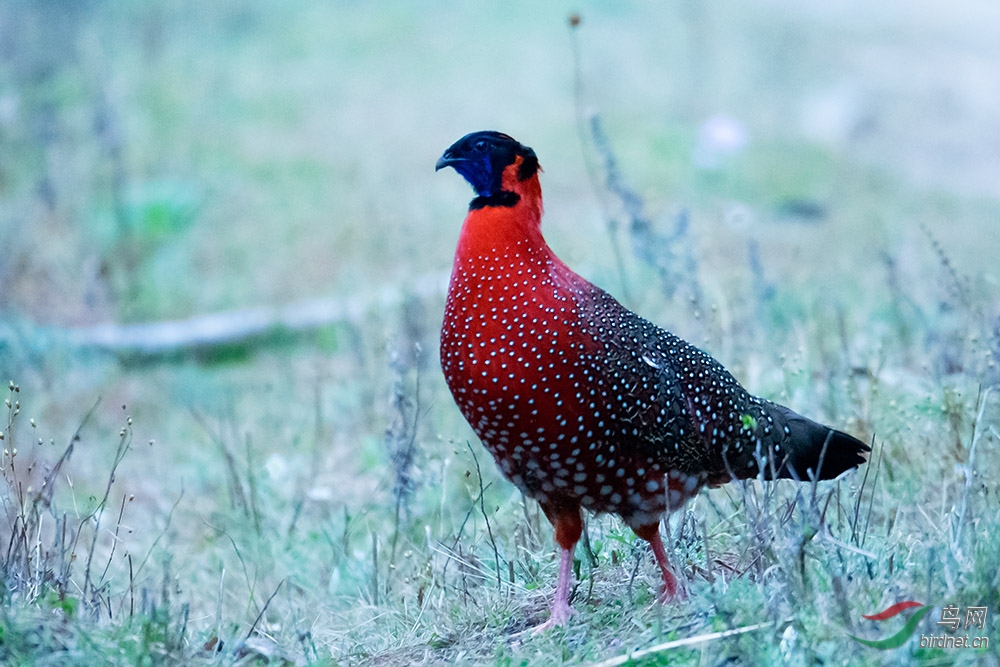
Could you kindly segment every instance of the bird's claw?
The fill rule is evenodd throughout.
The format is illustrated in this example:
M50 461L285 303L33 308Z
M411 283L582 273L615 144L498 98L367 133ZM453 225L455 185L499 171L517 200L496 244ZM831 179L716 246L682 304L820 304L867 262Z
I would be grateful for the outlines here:
M660 604L675 603L681 602L687 599L687 594L685 590L682 586L678 586L671 590L666 584L661 584L658 600Z
M554 628L565 626L569 619L575 612L567 603L558 601L553 604L549 619L532 630L532 636L536 636Z

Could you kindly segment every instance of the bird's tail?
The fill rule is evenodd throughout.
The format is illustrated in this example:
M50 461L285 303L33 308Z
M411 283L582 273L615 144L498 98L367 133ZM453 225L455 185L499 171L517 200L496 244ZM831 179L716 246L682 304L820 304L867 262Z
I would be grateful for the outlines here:
M809 481L814 478L821 480L833 479L846 471L857 467L866 461L866 454L872 450L868 445L852 436L815 422L781 405L773 404L768 406L777 423L785 423L789 433L782 443L782 452L775 457L776 470L767 468L764 475L766 479L781 478Z

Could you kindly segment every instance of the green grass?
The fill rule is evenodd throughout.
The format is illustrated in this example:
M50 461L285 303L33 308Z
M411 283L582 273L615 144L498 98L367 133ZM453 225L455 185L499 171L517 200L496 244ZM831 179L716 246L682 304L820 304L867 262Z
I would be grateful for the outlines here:
M0 71L0 380L13 382L1 407L0 662L7 664L596 664L666 643L703 638L645 654L631 664L998 664L994 653L919 648L915 639L894 651L869 650L846 635L879 638L901 626L861 619L901 599L990 608L984 635L1000 643L997 470L1000 466L1000 336L997 327L997 162L980 148L1000 108L989 90L951 73L1000 62L987 30L989 9L971 3L945 18L930 2L895 22L872 10L816 12L793 5L672 9L583 6L576 64L565 23L570 6L425 7L390 1L377 12L344 2L249 8L242 3L92 4L70 12L28 1L0 8L6 53ZM440 375L435 349L444 295L373 300L363 312L312 335L276 335L207 352L127 359L66 346L61 329L95 322L160 320L309 298L408 293L414 279L448 270L468 190L453 174L433 174L435 157L461 133L485 127L503 128L537 149L545 169L546 235L561 257L640 312L712 352L751 390L875 441L871 463L839 482L810 485L747 483L704 492L664 524L668 549L689 590L686 600L657 605L658 574L646 546L611 516L588 518L590 551L576 550L575 615L566 628L534 637L529 629L546 619L557 567L550 528L538 508L505 482L458 413ZM670 236L680 207L690 212L687 233L660 247L667 271L638 257L616 197L587 176L594 145L581 151L572 86L578 66L586 105L595 107L625 182L641 196L655 235ZM690 164L701 120L721 111L745 123L751 143L715 172ZM616 218L621 264L609 252L608 218ZM919 630L937 633L933 610Z

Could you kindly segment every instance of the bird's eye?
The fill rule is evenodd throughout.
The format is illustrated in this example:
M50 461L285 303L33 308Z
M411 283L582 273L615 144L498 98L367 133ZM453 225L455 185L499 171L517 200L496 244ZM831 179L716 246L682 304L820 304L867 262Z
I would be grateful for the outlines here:
M474 145L474 150L477 152L484 152L487 148L487 142L481 139L477 141Z

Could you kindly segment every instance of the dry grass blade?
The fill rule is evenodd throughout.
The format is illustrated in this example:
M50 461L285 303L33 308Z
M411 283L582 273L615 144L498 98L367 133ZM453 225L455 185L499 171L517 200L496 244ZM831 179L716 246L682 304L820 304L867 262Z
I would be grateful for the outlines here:
M267 610L273 600L278 593L281 587L285 583L285 579L282 579L278 584L261 609L251 626L244 640L245 641L249 640L253 635L257 627Z
M614 667L673 649L694 646L776 626L778 622L765 622L724 631L709 633L662 643L621 656L597 663L593 663L588 667ZM784 623L790 622L794 619L785 619Z

